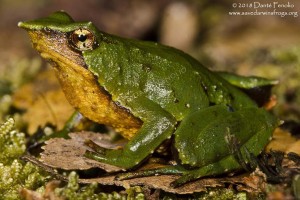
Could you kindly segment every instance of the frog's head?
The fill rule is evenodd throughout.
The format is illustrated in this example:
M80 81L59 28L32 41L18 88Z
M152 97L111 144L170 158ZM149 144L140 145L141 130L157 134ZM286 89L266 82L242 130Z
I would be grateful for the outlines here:
M77 110L85 116L93 121L103 124L109 125L115 128L122 133L125 137L130 138L141 127L141 121L133 116L130 112L122 107L117 105L111 100L111 96L100 86L94 74L88 68L83 55L92 51L98 47L100 43L106 42L111 43L112 41L108 34L98 31L96 27L90 22L75 22L69 15L62 11L51 14L48 17L26 22L20 22L18 26L27 30L31 38L34 48L40 52L41 56L50 62L54 69L67 99Z
M38 50L41 54L41 56L55 64L60 64L57 62L74 62L78 65L86 67L82 56L82 52L92 50L98 46L99 42L97 39L101 38L101 34L91 22L76 22L66 13L62 11L58 11L45 18L42 18L35 20L23 22L19 22L18 26L27 30L29 34L33 44L34 48Z

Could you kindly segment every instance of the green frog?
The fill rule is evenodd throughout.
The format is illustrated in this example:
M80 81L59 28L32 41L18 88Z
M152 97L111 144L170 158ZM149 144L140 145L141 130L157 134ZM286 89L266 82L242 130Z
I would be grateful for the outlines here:
M238 88L249 88L276 83L273 81L256 77L247 78L210 71L191 56L177 49L152 42L123 38L100 31L90 22L75 22L66 12L60 11L52 14L48 17L19 23L18 26L27 30L31 38L33 46L53 67L67 99L73 107L86 117L97 123L104 124L113 128L124 137L128 139L128 143L121 149L105 149L89 142L94 151L86 151L86 156L97 161L117 166L127 170L133 169L145 160L167 140L171 141L173 149L172 153L177 160L176 164L161 168L138 173L129 173L119 177L124 179L139 176L158 174L177 174L182 176L172 183L174 187L205 176L212 176L238 170L242 168L232 150L232 142L236 141L239 153L245 158L248 154L258 155L269 141L273 131L279 125L279 120L263 108L258 107L256 103Z

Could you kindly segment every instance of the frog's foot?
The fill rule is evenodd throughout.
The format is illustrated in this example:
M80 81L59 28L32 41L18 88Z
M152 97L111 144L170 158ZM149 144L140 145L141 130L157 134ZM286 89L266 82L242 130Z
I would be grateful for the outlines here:
M127 169L132 167L133 166L129 164L131 163L126 162L126 159L124 159L123 151L121 150L115 150L107 149L103 148L103 151L101 150L97 152L88 150L85 152L84 156L90 159L96 160L96 161L120 167L120 168ZM102 148L101 146L100 148Z
M77 111L75 111L70 117L64 126L63 129L55 132L50 135L46 135L42 138L41 138L40 142L44 142L52 138L61 138L70 139L69 135L68 134L84 120L84 117Z
M96 160L96 161L112 165L117 166L124 169L128 169L131 168L136 165L140 163L140 159L135 156L131 154L130 155L125 151L122 149L108 149L100 146L94 142L90 140L86 140L85 143L88 147L92 149L93 150L86 150L84 156L90 159Z
M30 137L27 143L28 148L26 149L30 152L34 154L34 153L38 147L39 148L45 144L45 140L46 141L53 138L63 138L68 139L70 138L68 135L74 127L75 127L79 124L83 117L79 112L75 111L66 123L62 130L60 130L56 131L49 135L42 133L41 132L33 135L33 136ZM53 126L52 128L55 130L55 129Z
M91 140L87 140L83 143L87 146L93 150L94 151L89 151L88 149L86 154L92 154L103 155L103 157L106 153L107 150L109 150L105 148L100 146Z
M128 169L132 168L137 165L141 162L140 158L130 153L129 153L123 149L107 149L103 147L102 147L90 140L86 140L88 141L85 141L85 144L93 150L86 150L84 156L90 159L96 160L96 161L100 162L119 167L123 169Z

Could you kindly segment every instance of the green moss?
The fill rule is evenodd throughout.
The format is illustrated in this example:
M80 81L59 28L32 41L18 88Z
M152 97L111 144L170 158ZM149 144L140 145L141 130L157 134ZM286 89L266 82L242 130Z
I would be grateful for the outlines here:
M25 188L31 190L42 192L44 190L45 184L52 178L46 175L41 169L28 162L26 163L20 160L19 157L24 154L26 148L25 143L26 139L25 134L14 130L14 120L11 118L0 126L0 200L17 200L21 199L20 194L20 189ZM105 199L145 199L142 190L138 187L134 187L130 188L123 193L111 192L113 193L106 193L100 192L97 184L79 185L78 180L78 175L73 171L69 176L69 180L67 185L61 188L57 188L55 191L56 195L68 199L73 199L84 200L88 199L92 200Z
M30 59L25 58L23 59L19 59L15 58L8 63L4 63L4 65L1 71L0 80L0 96L11 93L16 89L20 87L21 85L30 80L34 77L41 68L41 60L40 58Z
M6 165L0 164L0 199L20 199L20 189L25 188L33 190L39 189L44 185L47 178L45 176L41 175L40 170L36 167L29 163L24 164L24 163L16 159L14 159L11 165Z
M244 200L248 199L246 193L238 193L236 194L233 190L227 189L215 189L205 194L198 199L218 200L226 200L233 199Z
M71 172L69 176L69 180L67 185L66 186L61 188L57 188L55 191L56 195L68 199L87 200L85 199L96 200L108 199L117 200L127 199L130 200L130 199L143 200L144 196L140 187L133 187L125 191L127 192L123 194L115 192L109 193L97 192L98 188L99 189L97 184L95 183L90 184L85 186L80 186L78 183L78 176L75 172Z
M165 196L161 199L166 200L176 199L179 200L191 199L200 200L233 200L231 199L238 200L245 200L250 199L247 195L247 193L245 192L238 192L232 189L220 188L209 188L207 192L197 193L190 195L184 196L186 195L181 196L181 197L175 194L165 194ZM256 199L259 199L257 195Z
M47 180L47 177L35 166L30 163L25 163L18 159L25 151L25 134L19 132L15 130L13 130L14 126L14 120L11 118L4 123L0 126L0 195L0 199L10 200L16 199L20 199L19 191L24 187L28 189L35 190L43 186Z
M20 199L19 192L21 188L36 189L44 185L45 180L45 176L41 175L39 169L30 163L25 163L18 158L24 153L26 148L25 143L26 139L25 134L14 130L15 124L13 118L6 119L12 101L10 93L24 82L24 71L28 70L31 65L27 62L18 62L18 66L23 66L21 71L18 67L7 67L2 71L0 85L0 121L7 119L4 123L0 124L0 199ZM33 71L29 70L28 74L33 73ZM35 71L39 67L34 67Z
M26 148L25 143L25 134L23 133L18 132L15 130L13 130L14 124L14 120L11 118L4 123L0 126L0 153L1 151L0 158L0 162L4 165L11 164L13 161L24 153Z

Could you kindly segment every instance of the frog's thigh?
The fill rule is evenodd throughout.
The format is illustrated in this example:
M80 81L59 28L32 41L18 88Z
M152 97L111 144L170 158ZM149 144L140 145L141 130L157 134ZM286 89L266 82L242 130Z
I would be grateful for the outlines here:
M173 183L174 186L178 186L187 182L193 180L206 176L216 175L241 168L240 164L230 152L230 145L227 138L230 135L236 138L240 144L240 149L243 156L246 154L245 149L257 156L268 142L277 123L277 119L264 110L256 108L248 108L235 112L230 112L225 106L217 105L204 110L195 112L186 118L180 125L175 134L175 144L182 162L183 163L197 168L184 173L184 175Z
M277 121L274 117L264 110L254 107L232 112L225 105L216 105L203 110L200 110L192 113L183 120L175 133L175 146L182 164L186 164L195 167L200 167L205 166L220 160L231 153L230 150L230 145L228 141L228 137L234 137L239 142L240 146L244 146L252 153L256 155L262 150L269 140Z

